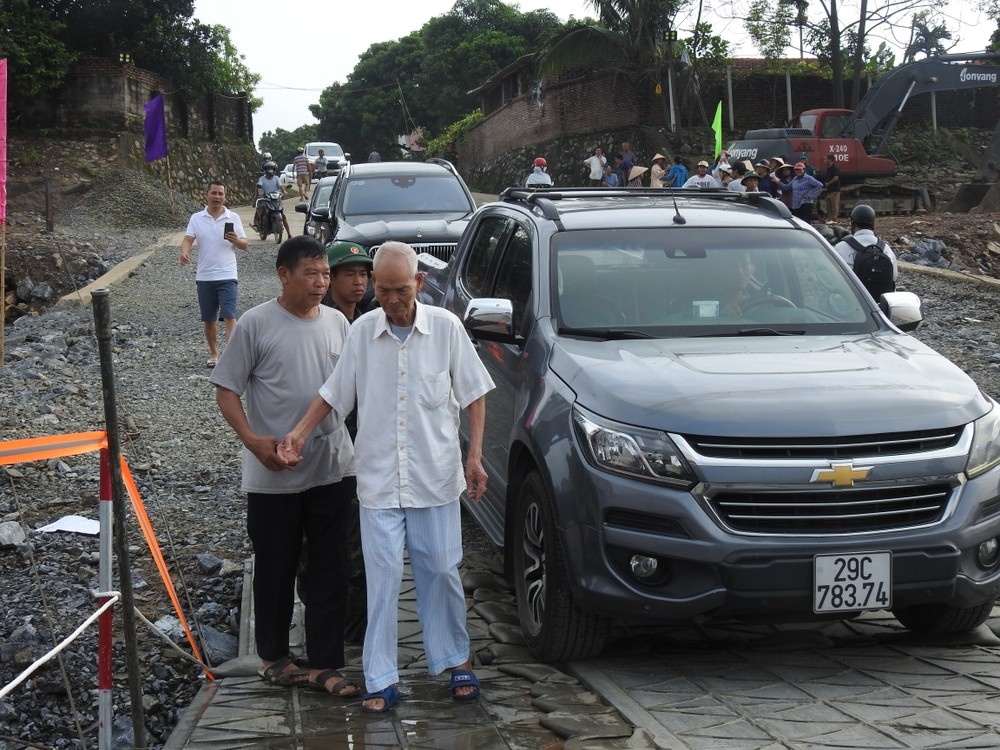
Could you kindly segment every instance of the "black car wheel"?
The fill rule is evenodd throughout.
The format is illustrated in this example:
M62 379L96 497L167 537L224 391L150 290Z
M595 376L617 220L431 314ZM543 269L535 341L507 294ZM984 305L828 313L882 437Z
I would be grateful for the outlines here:
M907 629L917 633L933 634L962 632L975 629L988 619L993 608L992 601L977 606L964 608L940 604L930 604L896 608L891 611L898 621Z
M513 529L513 564L518 611L527 646L534 656L542 661L556 662L597 656L603 648L610 626L610 620L581 610L574 602L570 592L562 543L558 536L548 493L538 472L532 472L526 478L519 493Z

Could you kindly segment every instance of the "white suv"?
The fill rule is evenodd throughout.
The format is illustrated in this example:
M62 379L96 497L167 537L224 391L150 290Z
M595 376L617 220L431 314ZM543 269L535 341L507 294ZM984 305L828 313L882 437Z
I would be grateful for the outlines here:
M314 164L320 150L323 150L327 161L328 169L327 176L337 175L350 160L350 154L344 152L340 145L334 142L310 142L305 144L305 153L311 165Z

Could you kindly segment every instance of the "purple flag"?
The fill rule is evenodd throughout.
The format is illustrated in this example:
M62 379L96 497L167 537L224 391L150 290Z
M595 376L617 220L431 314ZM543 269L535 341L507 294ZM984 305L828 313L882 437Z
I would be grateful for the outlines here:
M145 142L145 158L148 163L169 155L169 151L166 136L166 126L163 93L144 104L145 118L144 124Z

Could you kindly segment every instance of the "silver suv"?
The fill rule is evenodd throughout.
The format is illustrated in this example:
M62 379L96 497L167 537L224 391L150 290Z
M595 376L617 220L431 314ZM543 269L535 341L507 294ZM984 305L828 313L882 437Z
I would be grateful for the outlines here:
M491 478L486 499L466 506L504 553L528 647L543 661L579 658L600 653L612 620L674 620L698 617L800 620L852 617L863 610L886 609L912 631L941 632L971 629L986 620L1000 585L1000 409L959 368L906 333L921 324L919 298L904 291L874 301L818 231L792 217L782 204L760 194L681 190L513 189L476 211L449 265L424 255L424 300L446 306L464 319L497 386L488 397L484 460Z

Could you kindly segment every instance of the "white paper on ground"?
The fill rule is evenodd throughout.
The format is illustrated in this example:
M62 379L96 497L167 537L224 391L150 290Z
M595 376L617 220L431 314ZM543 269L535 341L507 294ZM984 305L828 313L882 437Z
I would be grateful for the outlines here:
M63 531L93 535L98 535L100 530L100 525L99 521L75 515L69 515L63 517L56 521L40 528L36 530L43 532Z

